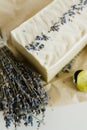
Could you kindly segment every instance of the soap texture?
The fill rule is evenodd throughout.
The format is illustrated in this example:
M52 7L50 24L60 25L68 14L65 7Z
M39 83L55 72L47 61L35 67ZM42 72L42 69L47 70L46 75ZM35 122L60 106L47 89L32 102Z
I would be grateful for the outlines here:
M72 1L66 0L62 1L60 0L54 0L54 1L34 16L26 21L11 32L11 36L12 42L17 49L32 63L42 75L47 82L49 82L76 54L86 45L87 36L87 27L86 23L87 15L87 4L86 0L81 1L79 0L75 1L71 0Z

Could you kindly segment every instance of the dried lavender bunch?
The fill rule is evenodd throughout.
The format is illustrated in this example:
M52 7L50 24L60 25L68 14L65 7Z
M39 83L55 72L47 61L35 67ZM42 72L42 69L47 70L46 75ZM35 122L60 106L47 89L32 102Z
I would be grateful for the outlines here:
M45 110L45 107L48 103L48 98L47 94L44 89L43 84L40 78L40 75L27 66L23 63L17 61L13 55L5 45L4 47L0 49L0 94L1 92L0 99L0 110L3 110L4 114L4 120L6 121L6 125L7 129L13 122L15 125L15 127L20 125L22 120L24 121L24 125L27 126L31 124L32 127L33 125L33 119L36 118L38 124L38 128L43 119ZM43 115L41 121L39 118L38 120L38 115L41 114Z

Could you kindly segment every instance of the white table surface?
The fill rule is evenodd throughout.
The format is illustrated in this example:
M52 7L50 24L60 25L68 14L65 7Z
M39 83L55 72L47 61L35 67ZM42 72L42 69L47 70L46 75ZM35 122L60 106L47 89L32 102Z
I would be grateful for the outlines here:
M60 107L56 107L52 109L50 108L47 109L46 114L45 120L45 124L40 126L39 130L87 130L87 103L85 103L87 102L83 103L71 105L64 106ZM2 112L0 114L0 130L7 130L4 125L5 125L5 121L4 123ZM37 128L35 127L26 127L22 124L21 126L16 129L19 130L37 130ZM14 130L14 127L13 126L8 129L9 130Z

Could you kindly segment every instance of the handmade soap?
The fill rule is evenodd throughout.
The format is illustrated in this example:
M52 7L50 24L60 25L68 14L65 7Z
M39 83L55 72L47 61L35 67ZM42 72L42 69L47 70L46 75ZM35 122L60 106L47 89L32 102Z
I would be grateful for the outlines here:
M79 0L75 1L71 0L54 0L54 1L34 16L26 21L11 32L11 36L12 42L17 49L28 59L30 63L36 67L37 69L42 75L47 82L49 82L65 65L86 45L87 35L87 21L86 23L87 17L87 0L82 0L84 1Z

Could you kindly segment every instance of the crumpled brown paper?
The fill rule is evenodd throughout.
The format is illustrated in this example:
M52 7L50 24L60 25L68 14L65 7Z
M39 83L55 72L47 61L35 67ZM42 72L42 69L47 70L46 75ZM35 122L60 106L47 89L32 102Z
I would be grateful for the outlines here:
M87 101L87 93L83 92L81 92L78 90L76 88L75 84L73 82L73 75L76 70L80 70L84 69L83 70L87 69L87 47L86 47L77 55L79 56L77 56L73 59L72 68L71 68L69 73L65 73L61 71L58 76L57 78L56 76L50 84L48 84L48 94L51 98L50 103L51 106L56 105L63 105L67 104L76 103Z
M87 69L87 47L85 47L74 59L72 65L72 67L69 73L65 73L61 71L58 76L55 77L50 83L46 85L46 91L47 91L50 98L49 103L50 106L61 105L69 104L73 103L77 103L85 101L87 101L87 93L81 92L78 90L76 88L73 82L73 75L76 70L83 69ZM33 0L35 1L29 0L0 0L0 27L5 34L6 34L7 39L10 39L9 37L10 35L10 31L16 27L24 21L31 17L41 9L53 0ZM8 43L8 44L15 54L19 57L21 57L14 47L12 46L10 46L11 41L9 40Z

